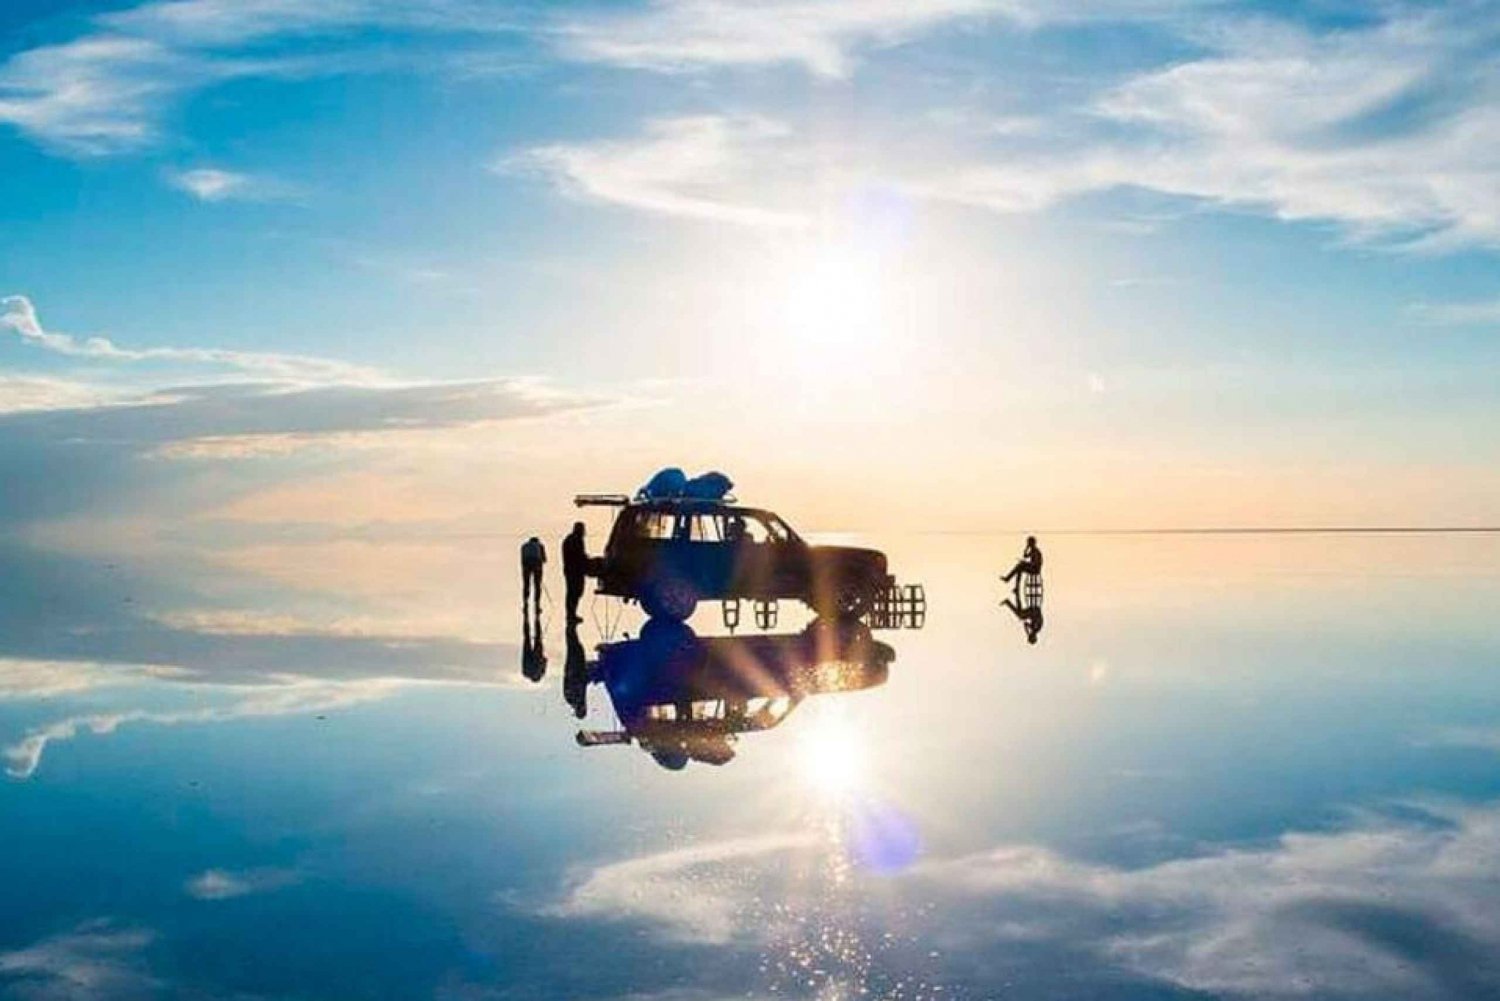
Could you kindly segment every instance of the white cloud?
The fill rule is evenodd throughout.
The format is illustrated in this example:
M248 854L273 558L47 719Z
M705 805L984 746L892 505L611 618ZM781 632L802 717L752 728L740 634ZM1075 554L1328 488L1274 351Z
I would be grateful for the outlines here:
M1493 4L1455 12L1397 12L1372 25L1328 31L1263 20L1211 21L1188 39L1205 54L1106 84L1085 104L1018 116L1012 108L998 112L1000 122L1024 121L1024 127L979 130L943 117L914 118L884 148L843 146L743 115L657 119L636 139L546 146L528 157L574 196L665 214L767 225L790 225L818 217L820 206L865 175L912 195L1008 213L1038 211L1081 194L1135 187L1289 220L1330 223L1353 238L1421 249L1500 244L1500 56L1472 43L1475 33L1500 29ZM787 48L746 46L745 60L768 58L774 51L840 72L842 48L808 41L799 56L797 28L773 27L773 7L723 5ZM665 32L661 60L673 60L668 25L717 12L719 4L665 4L606 23L628 40L647 23ZM853 5L828 22L860 24L879 21L879 5ZM715 29L743 42L761 33L728 16ZM1039 9L1029 14L1041 20L1067 15ZM1143 9L1123 4L1117 12L1144 17ZM697 35L684 29L681 45L691 47ZM1109 16L1102 7L1076 16ZM729 46L723 60L741 57Z
M120 362L159 362L214 366L292 381L372 382L380 377L369 368L329 359L279 353L249 352L212 348L163 347L139 349L124 348L103 337L80 338L44 329L32 301L23 295L0 296L0 330L8 329L27 343L54 353L71 357Z
M281 683L250 691L225 706L176 711L133 710L73 716L29 730L22 738L1 752L8 762L7 771L12 778L25 779L36 773L49 744L70 740L85 732L97 735L113 734L121 725L141 723L165 726L221 722L249 718L316 712L384 698L402 683L393 679L373 679L344 682L320 682L284 679Z
M210 67L147 39L100 33L63 44L32 49L14 55L0 67L0 122L7 122L47 144L79 154L101 154L139 147L154 139L154 114L165 99L190 83L214 76Z
M103 155L140 149L160 139L156 126L164 111L186 94L229 80L251 77L282 77L341 72L359 64L338 51L322 51L309 57L266 57L266 41L297 36L351 34L363 26L416 31L463 31L482 35L518 30L521 26L498 5L477 0L193 0L157 0L95 18L88 31L69 41L22 51L0 64L0 123L9 123L44 145L75 155Z
M748 931L749 915L747 895L756 892L758 866L811 843L806 835L776 834L675 849L600 866L589 871L567 894L563 900L545 913L564 918L635 919L654 923L669 940L722 944ZM743 871L743 880L731 878L734 871Z
M269 868L233 871L218 869L209 869L190 879L183 888L186 894L198 900L215 901L230 899L281 888L296 881L296 874L290 870Z
M1500 242L1500 57L1473 48L1474 32L1497 28L1493 7L1463 8L1462 13L1402 13L1377 25L1318 34L1289 26L1246 22L1204 38L1213 54L1137 76L1103 94L1091 111L1098 121L1127 133L1121 138L1070 140L1048 151L999 156L951 171L926 185L933 195L1007 211L1041 208L1074 194L1130 186L1269 212L1282 219L1333 222L1358 239L1389 240L1421 249Z
M43 698L89 690L105 685L135 680L151 669L141 666L120 664L106 665L95 662L41 660L18 658L0 658L0 699Z
M267 179L244 173L208 167L169 173L167 177L169 183L200 201L209 202L219 202L231 200L267 200L280 197L286 192L284 187Z
M501 163L500 168L535 168L551 178L565 192L577 198L673 216L765 228L797 228L807 224L808 218L793 207L757 204L759 180L780 172L778 142L788 134L783 126L765 119L707 115L651 120L642 136L625 141L543 146Z
M908 909L925 915L922 936L965 964L979 960L1014 977L1029 956L1048 955L1047 971L1065 954L1084 993L1091 978L1118 985L1122 971L1207 994L1267 998L1320 997L1466 998L1493 995L1500 986L1500 917L1492 906L1500 884L1500 806L1405 808L1396 816L1364 815L1347 829L1318 833L1289 833L1265 847L1225 848L1136 868L1082 862L1036 846L1007 845L970 856L927 862L901 876L848 884L875 918ZM774 886L777 872L815 873L835 863L813 857L829 850L805 839L769 837L670 851L602 866L586 875L552 913L563 917L648 921L667 941L770 942L779 934L757 903L763 897L798 900L798 886ZM861 908L852 897L839 906L845 921L856 927Z
M109 402L116 395L97 387L67 380L33 376L0 375L0 415L27 411L96 406ZM4 325L4 314L0 314L0 325Z
M1469 964L1500 946L1500 922L1489 903L1496 890L1496 863L1500 861L1500 810L1490 807L1436 812L1423 824L1379 820L1338 833L1288 834L1266 849L1228 850L1132 870L1078 863L1037 848L1007 848L932 866L921 875L962 901L1009 913L1037 907L1059 935L1077 935L1105 920L1115 928L1098 940L1102 957L1194 990L1262 996L1473 996L1479 985L1500 986L1493 963Z
M120 927L106 921L93 921L81 925L70 931L0 955L0 986L6 987L8 996L41 999L75 999L141 996L160 990L162 984L147 972L142 954L156 937L149 931Z
M929 0L923 3L895 0L656 0L642 11L607 15L594 13L566 21L560 27L566 53L575 57L629 67L671 71L703 66L796 63L823 77L844 77L851 71L851 52L858 45L891 45L940 24L1002 10L994 0Z

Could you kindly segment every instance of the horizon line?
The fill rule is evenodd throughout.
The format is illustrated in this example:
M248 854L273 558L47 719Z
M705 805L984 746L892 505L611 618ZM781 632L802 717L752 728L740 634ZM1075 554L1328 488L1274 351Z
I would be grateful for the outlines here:
M1211 527L1158 528L1108 528L1092 529L1070 528L1034 529L1024 530L1031 534L1068 535L1180 535L1359 534L1500 534L1500 526L1311 526L1265 527L1237 526ZM1020 529L997 530L921 530L916 534L962 535L993 534L1007 531L1020 532Z

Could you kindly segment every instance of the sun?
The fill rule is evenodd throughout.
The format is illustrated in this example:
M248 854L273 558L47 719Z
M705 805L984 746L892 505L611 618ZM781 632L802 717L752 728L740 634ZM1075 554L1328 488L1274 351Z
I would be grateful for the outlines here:
M830 798L847 796L863 789L867 778L865 746L860 736L842 717L828 716L817 720L811 730L806 733L799 750L802 776L807 784L816 791Z
M788 269L781 297L781 324L805 362L818 365L837 361L840 357L873 350L884 340L883 287L880 256L874 251L843 242L822 243L797 256Z

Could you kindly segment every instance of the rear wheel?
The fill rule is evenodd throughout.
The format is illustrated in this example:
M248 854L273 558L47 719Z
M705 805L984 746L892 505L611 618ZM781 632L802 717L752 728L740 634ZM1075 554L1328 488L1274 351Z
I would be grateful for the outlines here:
M679 578L669 578L653 583L645 589L641 597L641 605L649 617L683 621L691 617L696 608L698 597L696 590L690 583Z

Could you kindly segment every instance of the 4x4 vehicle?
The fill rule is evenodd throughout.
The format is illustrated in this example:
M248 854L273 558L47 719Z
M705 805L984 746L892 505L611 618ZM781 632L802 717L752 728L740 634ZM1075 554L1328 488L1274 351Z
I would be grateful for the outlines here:
M577 503L620 507L602 557L591 562L591 574L598 579L597 593L638 600L649 617L684 620L690 617L701 599L801 600L825 617L857 617L864 614L893 583L884 553L868 548L808 545L775 513L723 501L682 498L629 500L620 495L576 497Z

